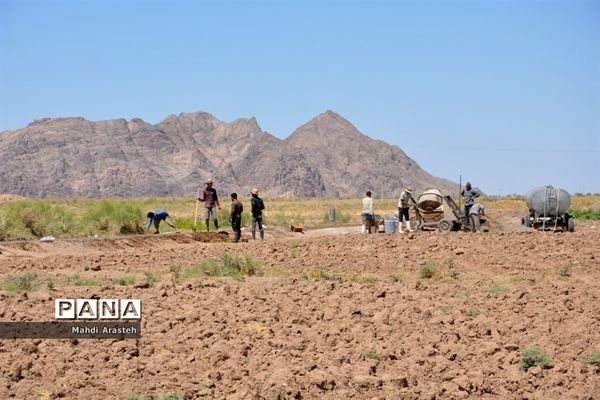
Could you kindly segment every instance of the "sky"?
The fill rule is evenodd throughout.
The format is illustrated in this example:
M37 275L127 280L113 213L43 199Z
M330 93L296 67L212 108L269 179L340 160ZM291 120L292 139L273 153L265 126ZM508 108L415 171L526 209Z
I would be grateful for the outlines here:
M538 1L451 0L429 1L244 1L0 0L0 131L17 129L38 118L78 116L91 120L137 117L154 124L173 113L205 111L226 122L254 116L263 130L283 139L322 111L333 110L347 119L366 135L398 146L429 173L458 182L468 180L488 194L521 194L534 187L551 184L572 192L600 192L600 0Z

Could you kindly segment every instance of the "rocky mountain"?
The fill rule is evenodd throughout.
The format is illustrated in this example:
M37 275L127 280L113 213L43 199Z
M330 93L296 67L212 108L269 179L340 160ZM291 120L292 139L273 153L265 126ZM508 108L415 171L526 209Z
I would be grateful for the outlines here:
M222 195L234 190L245 194L252 186L258 186L266 196L358 196L370 189L377 196L383 183L385 195L397 195L405 184L412 184L418 192L427 187L438 187L445 191L456 191L456 184L430 175L399 148L368 137L358 131L352 124L336 113L327 111L303 125L283 141L263 131L254 118L236 120L230 123L220 121L210 114L201 112L171 115L154 126L140 119L91 122L81 118L40 119L21 129L0 133L0 163L4 172L0 176L0 192L29 196L83 196L87 197L124 196L192 195L200 184L210 177L216 181L216 186Z

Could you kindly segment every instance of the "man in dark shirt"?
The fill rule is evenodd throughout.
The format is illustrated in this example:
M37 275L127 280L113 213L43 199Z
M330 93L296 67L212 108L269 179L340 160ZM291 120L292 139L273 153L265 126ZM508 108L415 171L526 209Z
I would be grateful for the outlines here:
M256 230L257 224L260 234L261 241L264 239L264 231L262 223L263 221L263 216L262 212L265 208L263 200L259 196L259 188L253 188L250 192L252 196L251 201L252 225L252 238L256 240Z
M218 212L221 208L218 198L216 190L212 187L214 182L211 178L205 182L206 186L202 194L198 199L199 201L204 202L205 211L204 216L206 228L206 231L209 232L209 225L211 217L212 217L216 232L219 228L218 219Z
M464 204L464 224L465 226L469 225L470 210L474 203L476 197L480 197L480 193L478 189L472 187L470 182L467 182L465 189L462 190L461 194L465 203Z
M241 235L241 215L243 211L243 206L241 202L237 198L237 193L231 193L231 201L232 199L231 205L230 220L232 228L234 232L233 242L239 242Z

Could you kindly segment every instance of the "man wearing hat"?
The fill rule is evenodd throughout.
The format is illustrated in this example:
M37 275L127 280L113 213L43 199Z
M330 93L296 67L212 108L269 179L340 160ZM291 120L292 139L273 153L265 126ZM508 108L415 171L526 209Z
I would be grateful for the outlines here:
M211 217L212 217L216 232L219 228L218 219L218 210L222 210L221 209L216 190L213 187L213 183L214 183L212 179L208 179L205 183L206 187L203 192L202 196L198 198L199 201L204 202L205 212L204 217L205 221L206 231L209 232L209 225Z
M260 234L261 241L264 239L264 231L262 223L263 221L263 217L262 212L265 208L263 200L259 196L259 188L254 188L250 191L251 197L252 195L251 202L252 224L252 238L256 240L256 230L257 224Z
M411 195L413 190L411 186L406 186L404 190L400 195L398 204L399 216L399 230L402 231L402 222L405 221L407 230L412 231L410 223L409 210Z

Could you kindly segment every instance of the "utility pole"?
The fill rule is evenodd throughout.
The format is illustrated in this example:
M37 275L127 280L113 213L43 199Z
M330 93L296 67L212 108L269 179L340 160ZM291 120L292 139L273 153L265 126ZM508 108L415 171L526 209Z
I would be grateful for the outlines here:
M380 172L381 190L381 200L385 199L384 198L384 189L383 172L383 164L381 158L380 159L380 168L381 174Z

